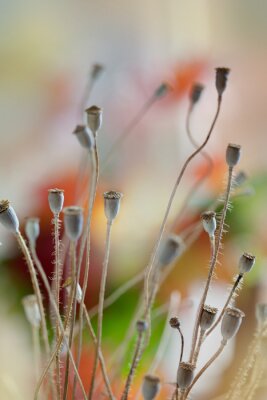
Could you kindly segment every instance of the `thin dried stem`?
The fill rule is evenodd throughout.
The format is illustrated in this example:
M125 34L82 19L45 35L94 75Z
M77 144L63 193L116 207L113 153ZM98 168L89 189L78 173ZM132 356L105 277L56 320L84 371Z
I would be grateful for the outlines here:
M218 325L222 319L227 308L230 303L234 297L237 289L243 277L243 275L241 274L239 274L236 279L230 292L227 299L225 304L221 312L216 321L213 325L206 333L203 341L207 338Z
M93 395L95 380L97 367L99 358L99 354L101 349L102 337L103 311L103 307L105 294L106 281L108 268L109 255L110 251L110 246L111 232L112 222L107 220L106 240L105 245L105 253L102 272L100 288L99 297L98 320L97 335L97 339L95 359L94 361L90 387L89 392L88 399L91 400Z
M145 295L146 305L148 308L149 296L149 282L150 278L154 265L162 237L164 233L167 221L176 192L178 187L185 172L187 167L197 154L201 152L208 142L216 122L220 111L221 105L221 96L218 96L218 101L216 113L208 133L206 137L201 146L197 149L188 157L183 166L174 185L173 189L171 193L162 223L160 229L159 234L147 267L146 268L145 289L144 287Z
M104 359L101 348L99 354L99 359L103 377L109 397L111 400L115 400L115 398L113 394L106 368ZM89 332L95 346L97 345L97 338L95 334L94 330L92 326L89 314L86 308L85 304L83 304L84 312L84 313L89 330Z
M48 280L41 263L37 255L34 243L30 243L30 247L31 253L33 257L34 262L41 277L49 297L50 304L52 305L55 314L58 321L61 334L60 340L58 341L54 350L40 378L35 389L34 400L37 400L39 391L43 383L47 373L56 356L57 353L63 341L66 346L68 352L70 356L70 358L74 371L77 376L78 381L81 388L85 400L87 400L87 396L77 369L75 363L73 356L69 347L67 337L66 339L65 331L68 321L65 321L65 326L63 326L59 312L56 304L55 299L50 287Z
M218 357L221 354L225 347L227 343L228 342L223 341L222 342L219 348L215 353L209 360L201 369L195 377L192 383L186 391L184 399L185 399L189 396L188 395L195 384L202 375L210 366Z
M84 304L88 281L90 264L90 237L91 223L93 210L96 194L99 175L99 164L97 147L97 143L95 143L94 151L91 158L92 164L92 176L90 184L89 195L88 215L87 217L86 228L83 235L78 265L78 269L80 272L84 252L86 243L86 261L83 281L82 292L82 297L79 312L79 328L78 339L77 362L77 368L79 369L80 362L82 350L83 326L83 320ZM75 399L76 386L77 382L74 376L73 386L73 390L72 399Z
M50 347L49 343L47 326L46 321L44 308L43 304L42 297L38 282L37 277L32 259L29 250L23 237L19 230L16 234L16 238L23 254L25 258L27 264L31 279L35 295L36 295L38 306L40 311L41 319L41 327L42 337L44 342L46 357L49 358L50 354ZM49 378L53 399L56 395L54 388L52 376L50 374L50 380Z
M41 361L41 349L40 344L39 327L32 325L32 334L33 348L35 373L36 377L36 382L38 381L40 373Z

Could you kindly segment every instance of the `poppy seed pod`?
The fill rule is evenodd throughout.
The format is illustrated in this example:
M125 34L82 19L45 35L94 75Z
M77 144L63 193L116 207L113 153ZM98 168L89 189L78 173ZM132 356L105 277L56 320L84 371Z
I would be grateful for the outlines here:
M236 186L238 187L243 185L248 179L248 178L247 174L243 171L239 171L236 175L234 181Z
M160 390L160 380L157 376L151 375L147 375L145 376L144 376L142 384L142 393L144 400L152 400L156 397Z
M72 206L64 208L63 213L64 211L64 222L65 230L67 235L70 240L76 242L80 237L82 233L83 227L83 210L81 207L75 206Z
M191 89L190 96L190 98L191 104L194 105L198 102L204 89L204 86L202 84L196 83L194 84L193 85Z
M136 328L138 333L142 333L146 331L148 327L148 325L146 321L142 320L138 320L136 323Z
M80 305L82 298L82 291L81 287L79 283L77 283L76 290L76 300ZM69 283L69 284L65 286L68 296L70 296L71 292L71 288L70 283L71 285L71 279Z
M25 226L25 232L28 239L30 243L35 243L37 238L39 237L40 231L40 222L39 218L35 218L35 217L33 218L27 218Z
M236 335L242 322L242 319L245 315L242 311L238 309L233 307L228 307L230 308L227 308L223 317L221 327L221 332L224 340L226 341L230 339L234 336Z
M36 296L34 295L26 295L22 300L22 302L24 309L25 314L27 319L31 325L37 328L39 328L41 320L41 316Z
M62 210L64 202L64 190L55 188L56 189L49 189L48 192L48 200L51 212L55 215L59 215Z
M206 211L201 214L201 217L203 225L204 230L208 233L210 237L213 237L215 233L217 225L216 222L216 213L213 211Z
M186 362L180 362L177 375L177 381L178 385L181 390L187 389L191 384L193 380L195 367L192 363Z
M218 309L214 307L211 307L207 305L204 305L203 308L201 315L200 322L200 327L202 331L205 331L211 327L215 320Z
M231 167L231 168L237 165L240 159L241 151L241 147L240 145L232 144L228 144L226 152L226 161L229 167Z
M230 72L230 68L220 67L215 69L216 71L216 88L219 96L221 96L223 93L226 87L228 76Z
M257 304L256 305L256 317L259 324L265 324L267 321L267 303L259 303Z
M154 96L158 98L164 97L170 90L171 89L169 84L164 82L155 90Z
M87 122L90 129L94 135L95 136L102 124L102 116L103 110L97 106L94 105L86 109L87 117Z
M77 125L73 133L77 138L82 147L83 147L89 150L93 147L94 143L94 139L91 133L88 128L84 125Z
M176 235L172 234L171 233L168 237L163 240L161 245L160 246L158 256L158 262L161 267L164 267L172 263L181 253L184 248L184 243L180 237Z
M10 204L8 200L2 200L0 203L0 223L6 228L10 231L14 233L18 233L19 229L19 221L16 214L14 209L13 208Z
M91 75L92 79L94 80L98 79L103 72L104 70L104 66L100 64L95 64L92 66Z
M239 273L242 274L249 272L253 267L255 263L255 256L252 255L247 253L242 253L244 254L240 257L239 264Z
M178 318L176 317L172 317L171 319L170 317L169 323L172 328L179 328L180 326L180 322Z
M103 194L104 200L104 209L106 217L109 222L112 222L116 217L118 213L120 208L120 204L122 196L123 196L122 193L114 191L108 191L110 192L106 192Z

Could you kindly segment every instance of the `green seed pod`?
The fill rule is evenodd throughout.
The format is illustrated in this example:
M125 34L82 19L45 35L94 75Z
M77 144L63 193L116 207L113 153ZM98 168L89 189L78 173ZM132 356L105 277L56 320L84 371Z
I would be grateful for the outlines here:
M247 253L242 253L244 254L240 257L239 266L239 273L241 274L248 273L253 267L255 263L255 256L252 255Z
M59 215L62 210L64 202L64 190L55 188L56 189L49 189L48 192L48 200L51 212L55 215Z
M86 108L87 117L87 121L88 125L94 136L95 136L101 127L102 123L102 118L103 110L97 106L92 106L87 109Z
M116 217L120 209L120 204L122 196L123 196L122 193L114 191L108 191L110 192L106 192L103 194L104 200L104 209L106 217L109 222L112 222Z
M163 239L162 243L160 246L158 256L158 262L161 267L164 267L170 264L180 255L184 248L184 243L180 237L176 235L172 234L171 234L164 239Z
M208 233L210 237L213 237L215 233L217 225L216 220L216 213L213 211L206 211L201 214L201 217L203 225L204 230Z
M77 138L82 147L83 147L89 150L94 146L94 139L91 133L88 128L84 125L77 125L73 133Z
M230 144L227 146L226 155L226 161L228 165L228 166L232 168L237 165L240 159L241 151L241 146L239 145L234 144Z
M218 309L214 307L211 307L207 305L204 305L203 308L200 320L200 327L202 331L206 331L207 330L211 327L215 320Z
M66 233L69 239L70 240L76 242L80 237L82 233L83 227L83 210L81 207L75 206L72 206L64 208L63 213L64 211L64 224Z
M177 378L177 382L180 389L182 390L186 389L190 386L192 382L194 377L194 373L195 367L192 363L186 362L180 362L178 370Z
M224 340L226 341L230 339L235 336L239 329L242 322L242 320L245 315L242 311L237 308L232 307L228 307L230 308L227 308L223 317L221 327L221 332Z
M27 218L25 226L25 232L28 239L30 243L35 243L40 233L40 220L39 218L31 217L32 218Z

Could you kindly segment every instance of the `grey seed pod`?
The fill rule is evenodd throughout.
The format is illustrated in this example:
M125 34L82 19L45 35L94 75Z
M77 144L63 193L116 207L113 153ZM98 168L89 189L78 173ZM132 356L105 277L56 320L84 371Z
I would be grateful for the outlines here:
M56 188L52 189L49 189L48 192L48 200L51 212L55 215L59 215L62 210L64 202L64 190Z
M177 382L180 389L183 390L188 388L192 382L194 377L194 373L195 367L192 363L186 362L180 362L177 375Z
M155 399L160 390L160 380L157 376L151 375L147 375L145 376L144 376L142 384L142 393L144 400L151 400Z
M211 327L215 320L218 309L214 307L211 307L207 305L204 305L203 308L200 320L200 327L202 331L205 331Z
M38 328L40 327L41 317L40 311L37 300L36 295L26 295L22 300L22 302L24 309L25 314L28 321L31 325Z
M217 225L216 222L216 213L213 211L206 211L201 214L201 217L203 225L204 230L208 233L210 237L213 237L215 233Z
M224 340L226 341L230 339L234 336L235 336L239 329L242 322L242 319L245 315L242 311L237 308L232 307L228 307L230 308L227 308L223 317L221 327L221 332Z
M112 222L116 217L120 209L120 204L122 196L123 196L122 193L114 191L108 191L110 192L106 192L103 194L104 200L104 209L106 217L109 222Z
M226 88L228 76L230 72L230 68L220 67L215 69L216 71L216 88L219 96L221 96Z
M257 304L256 305L256 317L259 324L265 324L267 321L267 303L259 303Z
M19 229L19 221L15 212L15 211L8 200L4 200L0 201L0 223L6 228L10 231L14 233L18 233Z
M25 232L28 239L30 243L35 243L37 238L39 237L40 231L40 219L35 217L30 217L32 218L27 218L25 226Z
M146 331L148 327L148 325L146 321L142 320L138 320L136 323L136 328L138 333L141 333Z
M252 255L248 253L242 253L244 254L240 257L239 264L239 273L242 274L249 272L253 267L255 263L255 256Z
M77 138L81 146L89 150L94 146L94 139L89 129L84 125L77 125L73 133Z
M91 75L92 79L94 80L98 79L103 72L105 68L104 67L103 65L97 63L92 66Z
M170 317L169 323L172 328L179 328L180 326L180 322L178 318L176 317L172 317L171 319Z
M103 110L97 106L94 105L86 109L87 117L87 122L90 129L95 136L101 127L102 123L102 118Z
M239 171L236 175L234 181L236 186L238 187L243 185L248 179L248 178L247 174L243 171Z
M190 98L191 104L194 105L198 102L204 89L204 86L202 84L196 83L194 84L193 85L191 89L190 96Z
M164 82L155 90L154 95L155 97L160 98L165 96L171 89L170 85L168 83Z
M69 240L76 242L80 237L82 233L83 227L83 210L81 207L75 206L71 206L63 209L64 217L64 224L66 233Z
M183 241L178 235L170 234L163 240L160 246L158 256L158 262L161 267L164 267L170 264L180 255L183 250L185 246Z
M229 167L233 167L237 165L240 159L241 153L241 147L240 145L232 144L228 144L226 152L226 161Z

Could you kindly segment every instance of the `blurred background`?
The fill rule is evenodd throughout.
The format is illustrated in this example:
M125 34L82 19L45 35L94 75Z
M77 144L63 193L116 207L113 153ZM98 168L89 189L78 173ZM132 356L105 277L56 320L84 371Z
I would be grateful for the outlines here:
M104 244L105 224L101 194L107 190L118 190L124 193L120 217L114 227L111 259L108 281L108 293L143 269L148 261L172 187L182 164L193 149L185 133L185 121L189 103L188 96L193 82L198 81L206 85L203 95L192 116L192 128L195 138L200 142L205 137L216 109L215 66L231 67L227 90L224 96L221 114L207 149L214 161L215 167L213 174L190 201L187 212L175 228L176 234L199 215L210 201L220 195L224 189L226 169L224 155L228 141L242 145L242 158L239 167L249 175L249 185L254 187L255 195L236 200L228 221L230 227L225 242L225 254L213 294L214 303L222 304L236 269L238 257L244 250L257 255L257 266L247 279L238 303L246 313L246 329L240 331L240 340L225 356L218 382L216 378L219 367L213 369L214 386L209 388L209 393L219 393L227 389L232 372L230 361L242 358L242 345L248 342L255 326L254 309L256 300L267 301L265 292L266 226L267 173L266 136L267 3L248 0L205 1L153 0L74 1L2 0L0 4L0 113L1 127L0 166L0 198L9 199L17 212L22 226L27 216L40 216L42 230L37 249L49 275L51 271L52 254L51 217L47 203L47 189L57 187L65 189L66 205L74 204L77 176L84 154L72 132L77 124L82 122L81 104L92 65L98 63L104 66L104 71L93 87L85 106L96 104L103 108L103 124L98 140L102 168L93 220L92 240L93 244L92 269L87 299L88 307L96 305ZM1 318L0 339L0 399L21 399L30 396L31 369L30 336L22 311L21 297L31 292L29 277L14 240L0 226L0 312ZM165 304L174 290L179 290L183 302L187 298L195 304L207 272L210 247L204 234L183 257L159 292L157 305ZM110 308L107 314L104 334L107 354L121 339L141 289L142 284ZM125 130L162 82L168 82L172 89L165 97L156 101L142 117L127 139L114 150L108 162L104 164L106 157L116 140ZM202 175L205 162L199 156L190 166L177 193L170 220L170 226L194 182ZM174 336L160 372L166 381L174 380L177 360L174 352L180 348ZM140 377L146 372L148 361L155 351L164 323L164 314L155 327L156 333L140 371ZM194 313L192 305L189 317L187 304L181 311L181 319L189 338ZM207 398L207 385L200 385L196 390L197 398ZM120 317L120 326L113 321Z

